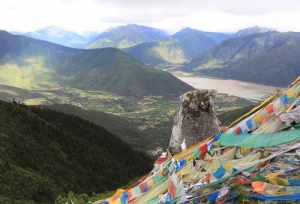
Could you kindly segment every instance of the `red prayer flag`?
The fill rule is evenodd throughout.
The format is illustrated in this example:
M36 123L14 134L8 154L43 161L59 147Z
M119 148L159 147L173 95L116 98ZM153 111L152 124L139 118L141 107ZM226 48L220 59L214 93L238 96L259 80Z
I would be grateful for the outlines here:
M207 152L208 152L208 148L206 143L204 144L202 144L199 149L199 150L201 154L200 154L202 161L204 159Z
M158 165L159 165L165 162L168 158L166 157L164 158L160 158L155 161L155 164Z
M266 122L268 121L267 118L263 118L262 120L262 124L268 123Z
M171 179L169 183L168 191L172 197L172 198L176 198L176 187Z
M266 111L271 114L272 113L274 112L273 104L272 103L270 104L266 107Z
M145 193L144 192L148 191L148 187L146 182L144 182L140 184L139 187L141 191L141 192Z
M236 179L236 183L242 185L250 184L251 182L251 181L245 178L239 177L237 178Z
M241 129L242 128L238 127L233 131L238 135L241 133Z

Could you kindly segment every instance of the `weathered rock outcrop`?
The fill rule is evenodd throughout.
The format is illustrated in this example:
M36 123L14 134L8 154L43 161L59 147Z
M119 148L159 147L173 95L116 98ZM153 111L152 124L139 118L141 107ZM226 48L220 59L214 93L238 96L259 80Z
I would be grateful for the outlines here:
M212 90L194 90L184 94L180 98L180 104L174 119L174 123L171 137L169 145L169 150L173 153L181 151L181 146L185 146L188 147L208 137L219 133L219 127L218 120L214 108L214 100L216 92Z

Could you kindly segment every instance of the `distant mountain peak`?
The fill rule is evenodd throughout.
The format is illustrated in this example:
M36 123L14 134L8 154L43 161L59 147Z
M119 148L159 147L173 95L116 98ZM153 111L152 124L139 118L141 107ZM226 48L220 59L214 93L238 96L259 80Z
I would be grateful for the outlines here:
M216 43L219 43L223 41L229 37L231 35L229 34L218 32L209 32L193 28L189 27L185 27L174 34L173 35L175 38L179 36L190 35L195 35L199 36L206 37L213 39Z
M205 33L201 31L190 27L186 27L176 32L173 36L184 34L193 34L191 33L196 34L201 34Z
M185 27L187 28L184 28L180 30L174 34L173 35L174 38L182 37L183 36L187 36L185 37L190 36L190 37L193 36L199 36L206 37L204 33L205 32L203 32L199 30L194 29L189 27Z
M111 28L98 35L94 41L88 44L87 48L102 48L107 47L126 48L133 47L133 46L147 42L152 42L157 41L168 38L168 34L164 31L159 29L135 24L126 24L128 25L124 25Z
M68 31L62 28L55 26L47 26L49 27L45 27L37 30L31 33L35 33L39 35L48 35L52 37L64 37L64 35L67 35L65 34L72 31Z
M154 30L159 32L166 33L166 32L158 28L151 27L143 25L135 24L125 24L127 25L122 25L110 28L104 31L104 33L106 32L110 32L119 31L135 29L136 30Z
M144 43L125 50L127 52L144 63L152 65L167 64L179 64L187 62L194 58L198 57L204 52L227 39L231 36L224 33L206 32L188 27L187 27L180 30L171 36L167 39L163 40L153 43Z
M11 33L8 32L4 30L0 30L0 34L10 35Z
M245 36L254 34L263 33L275 31L275 30L270 28L257 26L252 26L254 27L251 27L239 30L236 34L236 36Z
M48 27L41 28L37 30L31 32L23 33L18 33L16 34L22 35L33 38L50 42L58 44L69 47L78 48L84 47L91 39L92 38L93 40L93 35L88 35L80 34L76 32L69 31L63 28L56 26L46 26Z
M201 32L201 31L190 27L186 27L182 29L177 32L189 32L194 31Z

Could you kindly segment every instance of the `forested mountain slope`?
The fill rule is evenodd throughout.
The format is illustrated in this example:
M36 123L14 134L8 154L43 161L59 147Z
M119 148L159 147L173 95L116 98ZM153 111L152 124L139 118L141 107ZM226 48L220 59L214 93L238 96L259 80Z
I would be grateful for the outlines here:
M12 104L0 101L0 139L1 145L0 152L0 180L1 184L0 193L0 203L34 203L38 204L49 203L53 203L58 195L64 192L73 191L77 193L105 192L126 184L135 177L140 176L151 169L152 161L142 153L133 150L118 138L102 128L77 117L68 115L47 109L38 107L32 108L17 104Z

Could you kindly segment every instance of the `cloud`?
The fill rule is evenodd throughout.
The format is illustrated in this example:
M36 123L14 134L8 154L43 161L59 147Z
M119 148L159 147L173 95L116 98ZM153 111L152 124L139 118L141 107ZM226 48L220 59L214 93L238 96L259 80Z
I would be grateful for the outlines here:
M114 6L126 9L132 10L139 9L143 11L156 10L160 10L171 11L179 13L184 12L189 12L193 14L204 11L209 12L220 12L233 14L246 15L257 15L264 14L272 12L284 12L289 11L298 12L300 7L300 0L253 0L249 1L245 0L108 0L110 1L102 0L94 0L94 2L101 3L107 3Z
M300 0L253 0L249 1L245 0L42 0L28 0L24 1L14 0L1 0L0 15L0 29L28 31L51 25L55 25L70 30L78 31L95 30L104 30L112 26L131 23L141 24L160 28L173 32L181 28L189 26L203 30L231 32L245 27L257 25L275 28L281 30L293 30L300 31L300 25L295 21L299 19L300 4Z

